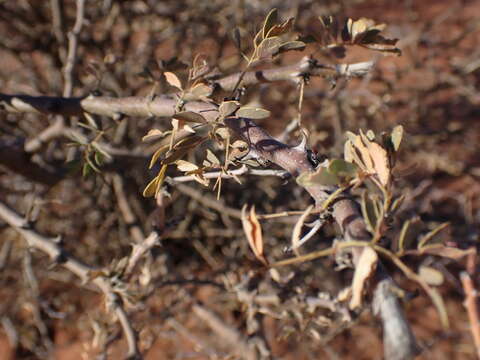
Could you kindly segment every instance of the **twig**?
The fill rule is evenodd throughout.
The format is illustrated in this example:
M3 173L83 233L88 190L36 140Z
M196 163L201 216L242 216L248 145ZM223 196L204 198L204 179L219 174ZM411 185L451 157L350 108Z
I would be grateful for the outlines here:
M72 94L73 86L72 75L73 71L77 58L77 54L78 36L82 28L84 19L84 10L85 0L76 0L76 16L75 23L72 29L68 34L68 50L67 57L63 72L64 78L64 86L63 97L70 97Z
M243 164L240 168L223 172L218 171L214 172L210 172L202 174L202 177L208 179L215 179L221 177L227 179L233 178L235 176L244 175L246 174L260 176L271 176L284 177L288 173L284 170L262 169L253 169ZM195 177L192 175L187 175L185 176L180 176L172 178L168 180L172 185L177 183L195 181Z
M85 112L93 114L111 117L117 119L125 115L129 116L144 117L156 116L169 117L174 114L178 99L170 97L157 97L153 100L148 97L127 97L123 98L97 97L91 96L80 98L15 95L0 94L0 108L10 112L23 112L49 114L57 114L67 116L80 116ZM247 72L241 82L245 86L265 82L270 82L290 80L297 81L299 76L350 76L361 75L370 70L373 64L370 62L347 65L328 66L320 64L315 60L307 57L292 65L260 71ZM185 105L185 110L190 111L200 112L209 120L216 118L218 114L216 107L207 103L191 101ZM219 88L228 91L232 89L240 74L238 73L214 80L210 80L212 89Z
M480 320L477 302L478 293L474 286L473 282L470 276L467 272L462 272L460 275L461 280L465 294L465 298L464 305L466 307L470 324L470 328L476 350L478 359L480 359Z
M128 359L137 359L141 358L137 345L135 332L130 323L124 309L120 298L108 278L102 275L97 276L100 271L83 263L61 248L56 241L57 239L48 237L40 234L31 227L30 223L8 207L4 203L0 202L0 217L20 234L24 237L29 247L37 249L47 254L51 260L70 271L79 277L83 284L90 282L96 285L102 292L106 298L106 302L116 315L121 325L128 343Z

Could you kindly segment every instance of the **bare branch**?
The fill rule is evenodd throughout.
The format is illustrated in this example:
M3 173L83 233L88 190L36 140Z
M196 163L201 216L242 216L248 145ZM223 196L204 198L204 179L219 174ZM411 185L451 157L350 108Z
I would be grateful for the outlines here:
M97 286L102 292L106 298L106 302L113 310L122 326L124 333L128 343L128 358L140 358L140 354L137 345L135 332L130 323L122 304L121 299L114 289L108 278L102 275L93 277L93 274L97 269L91 267L78 260L60 247L54 238L50 238L40 234L33 229L27 220L23 218L4 204L0 202L0 217L20 234L21 234L26 241L29 247L37 249L47 254L51 260L70 271L79 277L83 284L91 282Z

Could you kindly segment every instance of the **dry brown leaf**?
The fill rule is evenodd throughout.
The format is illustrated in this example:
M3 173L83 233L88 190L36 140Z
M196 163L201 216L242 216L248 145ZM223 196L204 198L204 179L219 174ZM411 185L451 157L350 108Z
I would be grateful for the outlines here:
M428 266L421 266L419 269L419 273L418 275L428 284L434 286L439 286L443 284L444 280L444 275L438 270L432 267Z
M349 308L352 310L357 308L362 305L363 293L365 288L365 284L368 279L372 276L376 268L378 260L378 256L375 250L370 247L365 247L361 255L355 270L354 276L352 284L352 297L349 304Z
M299 244L301 236L301 231L303 226L306 219L313 209L315 207L311 204L304 212L300 217L295 225L295 226L292 233L291 243L291 247L298 256L297 248L299 247Z
M390 171L388 157L386 150L382 148L379 144L370 141L367 145L371 158L373 162L375 171L382 185L386 186L390 180Z
M256 215L254 205L250 210L249 214L247 214L247 205L244 205L242 209L242 223L244 231L247 237L248 242L257 259L261 261L263 264L268 265L268 262L263 253L263 239L261 226Z

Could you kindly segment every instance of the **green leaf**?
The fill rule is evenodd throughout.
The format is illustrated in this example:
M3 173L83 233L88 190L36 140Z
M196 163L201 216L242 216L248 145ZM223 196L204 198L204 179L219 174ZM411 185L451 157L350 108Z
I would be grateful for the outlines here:
M314 172L306 172L301 174L296 180L298 184L304 187L315 185L321 185L330 186L337 185L341 182L339 178L334 174L330 173L326 167L321 167Z
M270 111L260 108L247 107L243 107L239 109L238 109L236 113L237 116L240 117L251 119L261 119L266 118L270 116Z
M353 163L340 159L334 159L329 162L328 171L333 174L341 178L352 178L356 176L358 168Z

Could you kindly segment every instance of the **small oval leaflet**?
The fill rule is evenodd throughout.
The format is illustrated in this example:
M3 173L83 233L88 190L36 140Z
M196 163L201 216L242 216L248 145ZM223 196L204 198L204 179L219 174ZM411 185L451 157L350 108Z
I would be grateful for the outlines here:
M241 107L236 113L237 117L242 117L250 119L261 119L266 118L270 116L270 111L261 108L247 107Z

